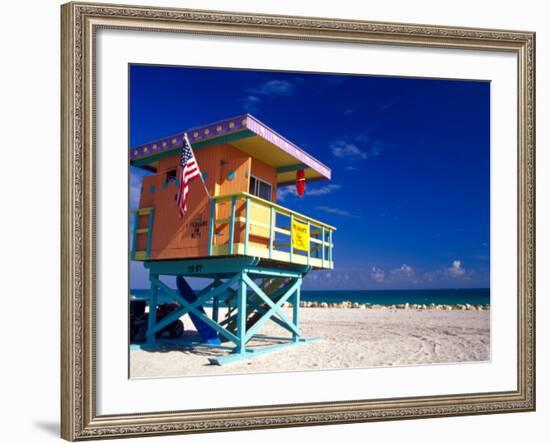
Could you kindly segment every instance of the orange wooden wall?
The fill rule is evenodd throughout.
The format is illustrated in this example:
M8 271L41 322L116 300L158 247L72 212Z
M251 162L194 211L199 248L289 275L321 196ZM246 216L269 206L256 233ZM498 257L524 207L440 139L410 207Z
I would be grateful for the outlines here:
M200 178L191 181L188 202L188 211L182 221L179 217L175 199L177 188L174 182L166 183L167 172L178 168L179 153L160 160L157 172L154 176L143 177L140 208L154 207L153 233L150 260L201 257L207 257L210 208L206 192ZM206 175L205 183L210 195L217 196L249 191L249 179L251 174L271 183L273 187L272 201L276 200L276 169L261 161L253 158L229 144L220 144L196 150L195 155L201 171ZM214 245L226 245L229 237L229 226L225 224L216 226ZM216 219L229 218L231 210L231 201L217 204ZM235 243L244 241L244 226L236 223L234 237ZM136 251L146 250L147 235L138 235ZM237 204L236 217L245 217L244 201ZM147 215L141 215L138 222L138 227L143 228L147 227ZM260 237L251 237L252 242L267 245L267 241Z

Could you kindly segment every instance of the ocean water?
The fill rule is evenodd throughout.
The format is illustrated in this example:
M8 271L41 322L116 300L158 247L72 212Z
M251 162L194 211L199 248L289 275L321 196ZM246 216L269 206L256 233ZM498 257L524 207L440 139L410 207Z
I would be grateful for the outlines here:
M449 305L464 304L475 304L490 305L490 288L476 288L474 289L432 289L398 290L333 290L329 291L317 290L301 290L301 301L311 301L333 303L337 303L345 301L385 305L404 304L404 303L417 304L445 304ZM136 297L148 297L149 293L149 289L134 289L129 292Z
M314 301L332 303L338 303L344 301L385 305L404 304L404 303L417 304L445 304L449 305L464 304L481 304L486 305L490 304L490 288L477 288L475 289L432 289L410 290L336 290L326 291L302 290L301 295L301 300L306 301Z

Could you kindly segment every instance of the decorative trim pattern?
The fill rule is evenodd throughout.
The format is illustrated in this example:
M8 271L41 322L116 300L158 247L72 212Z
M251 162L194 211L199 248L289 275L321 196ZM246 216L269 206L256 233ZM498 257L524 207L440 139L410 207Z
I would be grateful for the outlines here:
M529 32L460 28L424 25L368 22L319 18L310 18L97 4L69 3L62 7L62 281L62 438L76 440L121 436L134 436L310 425L522 411L532 411L535 407L535 36ZM260 37L456 48L470 48L514 52L518 58L518 117L518 192L519 198L518 227L518 391L435 397L254 407L112 416L96 416L95 408L94 284L95 280L94 133L95 99L92 91L95 80L94 65L94 30L102 27L159 32L181 32Z

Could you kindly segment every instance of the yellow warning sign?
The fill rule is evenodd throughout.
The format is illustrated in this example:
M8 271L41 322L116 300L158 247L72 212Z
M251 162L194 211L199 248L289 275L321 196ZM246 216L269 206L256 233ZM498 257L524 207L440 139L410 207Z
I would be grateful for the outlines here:
M309 228L307 224L303 223L293 220L292 223L292 244L293 248L298 250L309 251Z

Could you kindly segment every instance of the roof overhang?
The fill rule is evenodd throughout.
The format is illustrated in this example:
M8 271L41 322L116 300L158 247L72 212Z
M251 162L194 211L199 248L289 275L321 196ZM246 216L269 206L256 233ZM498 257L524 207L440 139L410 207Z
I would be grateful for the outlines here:
M276 168L278 184L294 183L297 170L304 169L307 180L331 179L331 170L326 166L306 152L249 114L245 114L192 129L142 145L130 149L130 160L131 164L148 170L155 169L158 159L175 154L181 149L186 131L194 151L210 146L222 143L228 143L240 150Z

